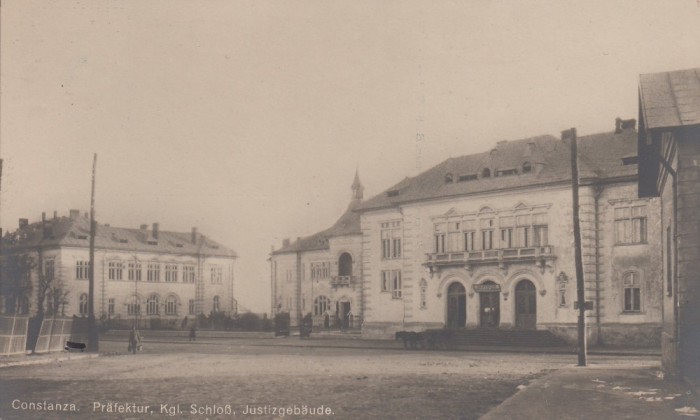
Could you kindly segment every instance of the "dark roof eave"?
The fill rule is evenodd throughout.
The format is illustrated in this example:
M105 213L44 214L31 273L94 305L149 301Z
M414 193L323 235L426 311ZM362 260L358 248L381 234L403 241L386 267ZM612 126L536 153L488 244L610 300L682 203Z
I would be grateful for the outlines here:
M568 180L561 180L536 184L531 184L523 186L511 187L474 192L452 194L448 194L437 197L430 197L403 201L393 203L390 205L385 205L373 207L369 207L357 210L361 212L365 212L389 209L408 204L412 204L461 197L475 196L493 193L494 192L516 191L535 187L547 187L561 185L570 185L571 183L570 179ZM587 182L591 183L598 182L602 179L598 177L588 177L582 179L579 183Z

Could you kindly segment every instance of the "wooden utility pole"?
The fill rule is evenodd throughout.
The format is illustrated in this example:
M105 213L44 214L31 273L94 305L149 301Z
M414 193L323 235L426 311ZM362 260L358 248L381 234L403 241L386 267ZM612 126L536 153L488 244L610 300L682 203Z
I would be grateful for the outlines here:
M573 225L575 256L575 263L577 292L578 320L578 339L577 343L578 351L578 366L586 366L587 362L586 316L585 312L586 308L585 296L584 275L582 257L582 246L579 211L579 179L577 155L577 136L575 127L562 133L562 139L570 138L571 142L572 193L573 197Z
M97 332L94 307L95 259L94 253L95 249L96 226L94 205L95 201L95 182L97 155L95 152L93 162L92 176L91 199L90 219L89 264L89 281L88 304L88 351L97 352L99 349L99 340Z

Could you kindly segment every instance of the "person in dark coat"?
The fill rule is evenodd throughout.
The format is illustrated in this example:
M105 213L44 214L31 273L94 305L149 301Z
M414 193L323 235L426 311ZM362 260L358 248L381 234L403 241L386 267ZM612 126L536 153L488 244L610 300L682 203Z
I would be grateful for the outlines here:
M189 337L189 341L196 341L196 325L193 324L190 330Z
M129 337L129 342L128 351L130 351L134 354L138 351L139 351L141 346L140 343L141 338L139 333L135 326L130 332Z

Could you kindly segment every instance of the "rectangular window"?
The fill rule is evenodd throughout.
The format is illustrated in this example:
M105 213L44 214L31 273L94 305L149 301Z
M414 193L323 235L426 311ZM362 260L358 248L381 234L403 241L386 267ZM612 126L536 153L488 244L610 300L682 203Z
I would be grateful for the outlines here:
M44 275L47 281L50 281L54 279L55 275L55 261L52 259L48 259L44 261Z
M326 279L326 278L330 277L330 262L318 262L316 263L310 263L311 277L312 280Z
M79 280L84 280L88 279L89 273L89 262L87 261L77 261L76 264L76 279Z
M402 296L402 289L401 270L385 270L381 272L381 291L384 292L391 293L393 299L400 299Z
M160 282L160 264L158 263L148 263L147 268L147 281L150 282Z
M211 283L214 284L222 284L222 267L218 266L212 266L211 269ZM290 272L291 274L291 269Z
M394 221L392 222L387 222L381 223L382 230L381 231L381 251L382 259L394 259L401 258L402 252L402 248L401 225L400 221Z
M109 261L108 264L108 280L123 280L123 265L121 261Z
M141 271L142 271L141 263L139 262L129 262L128 265L128 280L131 281L141 281L142 279Z
M189 299L188 307L188 311L189 315L194 315L195 313L195 300L193 299Z
M503 228L505 229L501 229L501 248L513 248L513 228Z
M110 298L108 301L108 315L113 316L114 316L115 312L115 300L114 298Z
M628 273L624 278L623 282L624 288L624 312L641 312L641 291L638 276L636 273Z
M491 250L493 247L493 230L483 230L481 231L482 235L482 250Z
M533 226L533 246L544 246L548 245L548 225L541 225L539 226Z
M393 270L392 273L392 298L396 299L400 299L402 296L402 289L401 270Z
M381 292L390 292L391 290L391 271L381 271Z
M196 276L195 275L195 266L193 265L183 265L183 283L195 283Z
M620 207L615 209L614 213L615 217L615 226L616 244L632 244L645 243L647 239L646 212L646 206L642 206Z
M178 266L175 264L167 264L165 267L165 281L168 282L177 282Z
M475 247L474 246L474 241L475 233L477 232L471 231L467 231L465 232L464 233L464 247L465 251L469 252L470 251L474 251Z
M438 253L444 253L445 251L445 234L443 233L439 233L435 235L435 252Z

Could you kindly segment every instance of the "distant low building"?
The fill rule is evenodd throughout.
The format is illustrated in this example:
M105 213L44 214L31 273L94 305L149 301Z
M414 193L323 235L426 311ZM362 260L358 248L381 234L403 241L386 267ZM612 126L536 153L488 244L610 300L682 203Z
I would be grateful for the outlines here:
M138 320L142 323L162 323L174 325L187 316L217 312L230 314L236 310L234 295L234 263L237 256L235 252L197 232L195 228L189 233L162 231L157 222L150 227L142 224L139 229L120 228L98 223L95 241L95 317L104 320ZM68 316L88 316L88 291L90 222L87 214L83 216L76 210L70 210L70 217L55 217L30 224L27 219L20 219L18 229L2 237L3 279L1 289L3 298L0 302L3 313L23 313L34 315L40 312Z

